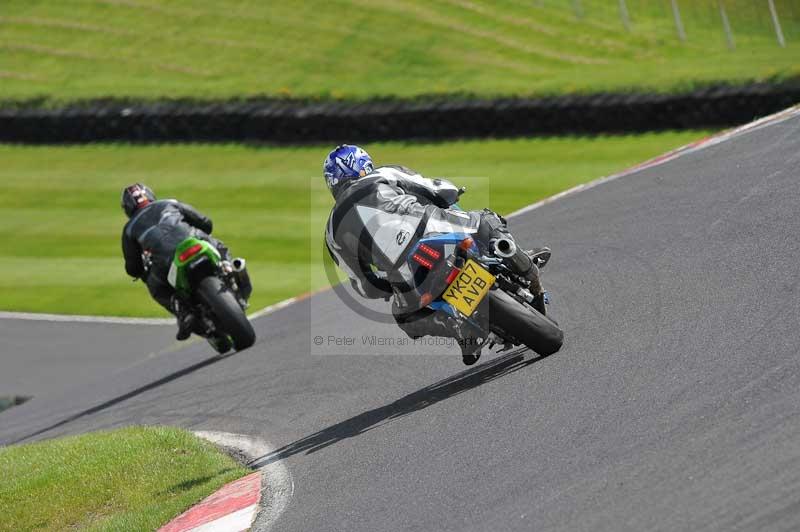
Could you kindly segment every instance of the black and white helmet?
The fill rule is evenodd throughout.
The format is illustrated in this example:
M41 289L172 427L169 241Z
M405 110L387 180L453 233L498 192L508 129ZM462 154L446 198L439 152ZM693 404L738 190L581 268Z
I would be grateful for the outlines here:
M156 200L156 196L150 188L140 183L136 183L126 187L122 190L121 205L126 214L129 218L133 215L135 211L147 205Z

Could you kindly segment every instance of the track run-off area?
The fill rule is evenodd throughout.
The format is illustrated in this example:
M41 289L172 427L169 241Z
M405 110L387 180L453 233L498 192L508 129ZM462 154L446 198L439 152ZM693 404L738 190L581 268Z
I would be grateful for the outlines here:
M800 526L800 266L800 117L796 111L661 162L538 205L510 218L511 231L525 247L548 243L554 252L542 278L553 298L552 313L566 331L563 350L543 360L526 351L485 355L478 365L465 369L456 348L415 346L389 355L361 340L372 336L402 337L394 325L369 321L348 309L332 290L320 293L254 319L259 340L252 349L217 359L203 341L175 344L170 325L43 322L7 318L0 319L0 361L23 382L34 399L0 414L0 444L10 444L130 424L161 424L247 435L267 441L275 451L254 461L256 467L280 463L292 473L293 492L273 528L280 530L754 530L797 530ZM353 337L356 345L320 352L314 338Z

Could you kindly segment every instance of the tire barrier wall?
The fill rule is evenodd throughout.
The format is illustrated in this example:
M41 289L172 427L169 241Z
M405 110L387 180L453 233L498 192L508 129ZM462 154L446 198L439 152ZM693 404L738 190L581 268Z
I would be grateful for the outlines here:
M153 143L164 142L260 142L286 144L322 142L362 142L386 140L441 140L445 139L577 134L615 134L678 129L726 127L741 124L800 102L800 80L789 83L710 87L680 94L645 94L641 93L573 95L539 98L433 98L412 100L336 101L316 102L268 99L217 101L164 100L158 101L86 100L56 108L47 108L24 102L0 104L0 142L45 144L102 142L115 141Z

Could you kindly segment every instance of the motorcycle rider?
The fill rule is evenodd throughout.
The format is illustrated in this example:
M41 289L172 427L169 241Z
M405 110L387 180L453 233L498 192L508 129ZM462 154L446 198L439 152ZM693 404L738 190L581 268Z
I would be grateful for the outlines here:
M467 212L451 208L457 201L463 190L444 180L426 178L404 166L382 166L376 168L367 152L358 146L344 144L333 149L324 161L323 172L327 185L335 200L327 225L326 242L328 250L335 263L347 274L355 290L364 298L392 300L392 313L399 327L413 339L428 335L454 338L461 346L463 363L471 365L479 359L482 339L463 332L454 318L424 307L419 309L404 297L403 285L408 286L413 281L402 266L406 250L417 238L433 233L447 233L451 227L470 227L482 242L502 237L513 241L504 219L490 210ZM530 290L534 296L534 307L545 314L545 295L540 282L538 264L546 262L551 252L546 247L531 251L517 250L515 254L506 260L513 271L530 282Z
M210 236L213 228L212 220L189 205L173 199L158 200L150 188L140 183L136 183L124 188L122 192L121 205L129 219L122 232L122 249L125 261L125 270L132 278L144 280L152 297L167 310L176 316L178 328L176 340L185 340L190 336L196 324L197 319L188 306L179 299L167 279L176 248L186 238L193 237L208 241L216 247L224 261L230 261L229 251L221 242Z

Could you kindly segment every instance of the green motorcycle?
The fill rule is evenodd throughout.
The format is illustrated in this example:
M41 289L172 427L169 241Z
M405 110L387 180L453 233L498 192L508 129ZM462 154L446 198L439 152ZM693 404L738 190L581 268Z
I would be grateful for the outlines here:
M239 351L254 345L256 338L255 332L245 313L252 288L244 259L237 258L230 261L223 260L215 246L204 240L191 237L184 240L177 246L167 279L180 299L191 307L199 322L194 332L205 338L218 353L224 354L232 348Z

